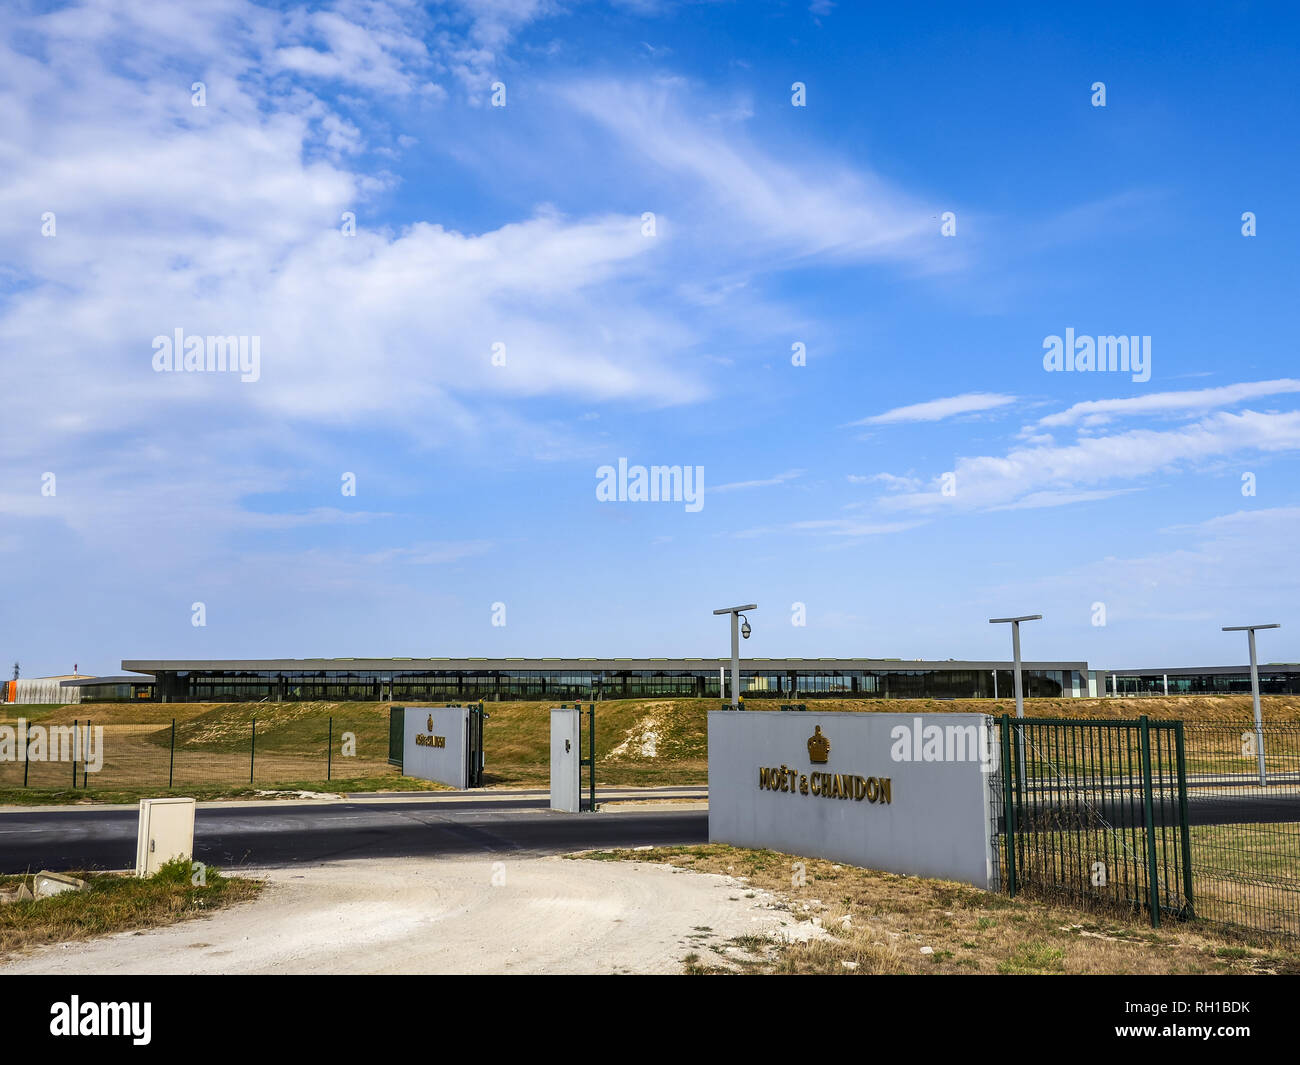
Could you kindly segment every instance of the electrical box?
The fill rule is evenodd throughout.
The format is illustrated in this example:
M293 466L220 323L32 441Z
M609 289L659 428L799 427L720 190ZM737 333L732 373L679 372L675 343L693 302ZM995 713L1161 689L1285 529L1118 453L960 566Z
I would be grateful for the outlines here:
M576 813L580 811L581 794L580 779L580 713L579 709L553 708L551 712L550 785L550 809Z
M138 877L152 876L165 862L179 857L192 860L196 802L191 798L163 798L140 800L137 844L136 873Z

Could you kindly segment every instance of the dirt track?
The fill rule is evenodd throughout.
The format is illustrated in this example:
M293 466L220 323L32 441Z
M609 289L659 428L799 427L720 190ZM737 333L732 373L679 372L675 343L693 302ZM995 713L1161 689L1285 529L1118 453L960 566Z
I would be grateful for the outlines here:
M728 877L683 872L663 865L529 857L494 862L477 859L354 860L265 873L269 886L260 899L202 919L142 933L124 933L86 943L48 947L0 966L0 975L53 972L86 974L383 973L681 973L683 957L696 952L716 965L720 957L708 948L732 937L792 928L798 922L770 897Z

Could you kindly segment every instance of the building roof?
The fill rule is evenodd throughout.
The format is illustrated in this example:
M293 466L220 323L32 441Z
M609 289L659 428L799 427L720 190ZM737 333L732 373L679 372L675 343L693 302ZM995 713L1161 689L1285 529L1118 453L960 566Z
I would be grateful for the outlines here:
M348 671L409 671L413 672L651 670L688 671L730 667L730 658L335 658L323 659L213 660L122 660L122 669L144 672L214 671L219 672L297 671L343 672ZM1009 661L986 661L819 658L741 658L745 670L805 671L822 669L832 671L963 671L1011 668ZM1025 662L1021 663L1025 669L1087 671L1087 662Z
M153 682L154 678L148 675L132 674L125 675L98 677L80 677L76 679L65 680L61 682L61 687L83 687L108 684L119 684L132 683L137 684Z

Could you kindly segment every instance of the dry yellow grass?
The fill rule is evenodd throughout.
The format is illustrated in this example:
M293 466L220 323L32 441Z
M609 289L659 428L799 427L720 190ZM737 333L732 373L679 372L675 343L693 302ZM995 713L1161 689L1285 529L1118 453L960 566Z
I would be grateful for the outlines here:
M195 885L190 861L178 860L166 865L149 879L110 873L79 873L89 883L85 892L70 892L47 898L17 902L0 907L0 957L46 944L73 942L124 931L158 927L214 912L218 908L255 898L263 886L261 881L224 876L213 867L206 870L205 883ZM0 877L0 885L11 886L25 878L16 876Z
M736 893L770 892L799 920L817 923L825 934L806 943L785 943L754 935L723 943L700 939L688 967L695 972L862 974L1113 974L1300 973L1300 954L1294 941L1241 938L1188 923L1152 929L1144 919L1100 916L1038 899L1012 899L958 883L872 871L820 860L713 844L702 846L596 852L581 857L663 862L698 872L726 874L738 878Z

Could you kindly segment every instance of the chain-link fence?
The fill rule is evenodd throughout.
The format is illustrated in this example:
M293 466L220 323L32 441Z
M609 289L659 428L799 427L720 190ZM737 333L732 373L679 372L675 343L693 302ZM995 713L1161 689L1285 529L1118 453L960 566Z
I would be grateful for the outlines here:
M1198 917L1222 923L1300 935L1300 722L1266 723L1257 731L1253 723L1233 722L1189 722L1185 724L1189 818L1191 825L1191 862Z

